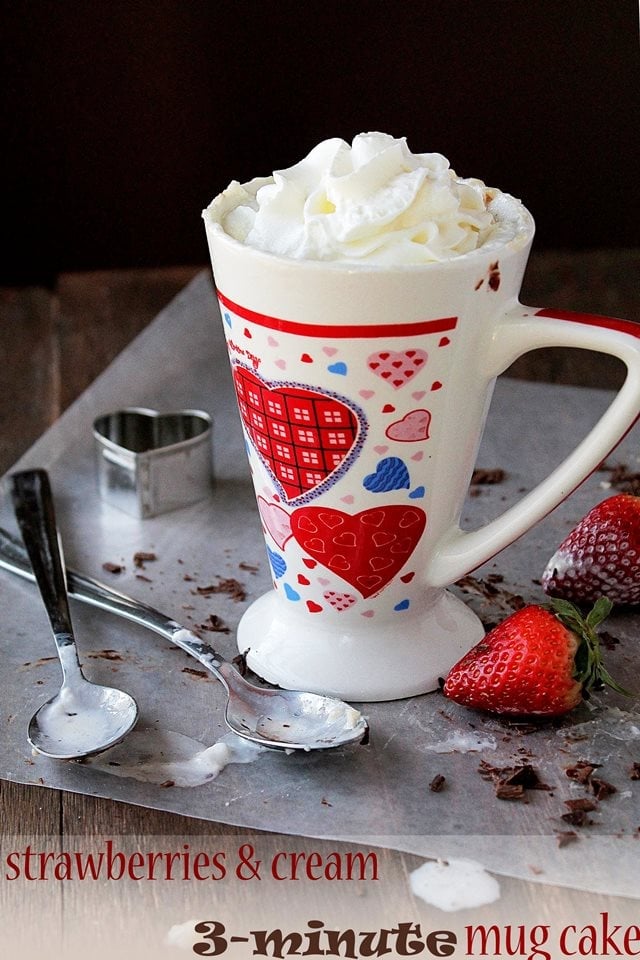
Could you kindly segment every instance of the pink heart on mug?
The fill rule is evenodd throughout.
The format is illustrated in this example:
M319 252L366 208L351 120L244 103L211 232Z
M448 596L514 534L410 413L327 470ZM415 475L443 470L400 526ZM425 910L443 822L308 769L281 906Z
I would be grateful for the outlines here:
M323 597L333 608L339 612L347 609L355 603L357 598L351 594L332 591L324 591Z
M401 351L384 350L370 355L367 359L367 365L376 375L387 382L395 389L399 389L414 379L417 372L423 368L427 361L429 355L423 350L414 348Z
M264 526L275 542L282 550L288 541L292 536L291 521L288 513L281 507L274 503L270 503L260 496L257 497L258 509Z
M391 424L385 432L387 437L394 440L404 442L413 442L428 439L431 420L431 413L425 409L416 409L406 414L402 419Z

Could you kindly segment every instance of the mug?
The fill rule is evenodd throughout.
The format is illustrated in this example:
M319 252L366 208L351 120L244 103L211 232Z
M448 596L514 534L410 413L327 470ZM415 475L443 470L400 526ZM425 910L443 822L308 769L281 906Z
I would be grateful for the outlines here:
M455 662L484 635L479 618L445 588L505 548L561 502L606 457L640 413L640 327L628 321L523 306L517 301L535 227L531 215L516 200L518 228L505 238L441 263L385 267L289 259L251 248L226 235L222 226L229 202L223 193L203 213L249 460L273 578L273 589L249 606L238 627L238 646L252 669L271 683L360 701L389 700L433 691ZM462 532L459 520L472 475L495 380L521 353L547 346L579 347L611 354L625 362L629 375L611 405L583 442L547 478L503 514L474 532Z

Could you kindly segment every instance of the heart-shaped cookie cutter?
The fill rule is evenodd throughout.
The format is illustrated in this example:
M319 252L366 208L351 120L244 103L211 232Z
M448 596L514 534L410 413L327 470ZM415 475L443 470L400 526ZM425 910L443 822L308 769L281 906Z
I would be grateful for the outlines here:
M131 407L98 416L93 426L97 458L98 491L103 499L127 513L141 519L148 518L195 503L210 494L212 479L212 420L208 414L200 410L184 410L165 414L150 408Z

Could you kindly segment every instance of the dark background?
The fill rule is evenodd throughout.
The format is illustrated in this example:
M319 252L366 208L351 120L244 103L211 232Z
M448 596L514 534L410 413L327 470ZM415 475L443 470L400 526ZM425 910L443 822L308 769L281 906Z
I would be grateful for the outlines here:
M61 271L207 262L200 211L232 178L247 179L296 162L320 139L372 130L406 136L414 152L442 151L461 176L477 176L524 199L539 223L536 249L638 246L638 10L635 0L288 0L110 0L2 0L3 212L2 284L49 283Z

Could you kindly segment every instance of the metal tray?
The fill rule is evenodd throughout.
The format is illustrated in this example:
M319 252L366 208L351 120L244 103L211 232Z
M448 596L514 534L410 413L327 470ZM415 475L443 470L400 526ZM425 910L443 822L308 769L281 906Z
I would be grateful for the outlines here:
M99 796L248 828L378 844L426 856L472 856L497 873L530 879L546 882L640 898L637 866L640 783L630 780L630 767L640 760L640 708L610 694L574 712L569 719L539 727L510 725L456 707L437 693L390 704L364 705L372 730L370 746L339 752L291 757L265 752L254 763L229 765L213 782L188 789L114 777L87 764L60 764L29 753L25 727L36 705L51 695L60 679L43 611L32 586L2 573L0 583L3 624L0 634L1 710L0 775L5 779ZM213 613L228 625L230 633L202 633L229 655L235 655L234 629L248 602L270 587L269 570L249 478L219 315L209 277L204 272L156 318L20 461L20 466L41 466L50 470L68 564L149 602L188 625L206 624ZM143 521L119 511L98 497L91 424L98 415L124 405L170 410L199 407L214 418L215 486L208 500ZM133 693L141 706L141 723L153 730L172 730L210 746L223 735L221 690L181 652L139 628L74 603L73 613L87 674L100 682L112 681ZM607 406L611 396L604 391L521 382L504 378L499 381L479 459L481 467L505 469L503 482L475 488L466 505L465 526L474 527L500 512L548 473ZM457 588L488 621L502 619L515 593L528 601L543 601L538 579L548 558L572 524L605 494L609 473L598 472L536 528ZM611 617L610 672L632 686L640 673L640 614L626 611ZM567 801L587 794L565 771L580 759L602 764L598 773L618 790L598 804L585 828L566 824ZM551 790L526 790L522 801L498 800L485 763L496 769L529 763ZM638 469L639 427L635 428L610 458ZM245 586L246 600L196 590L219 582L219 578L235 578ZM0 523L16 530L5 495L0 503ZM137 568L132 559L140 550L158 558ZM429 786L438 773L446 778L444 790L435 793ZM495 595L487 597L481 584L493 573ZM125 566L119 575L103 570L104 562ZM560 835L576 833L566 845Z

